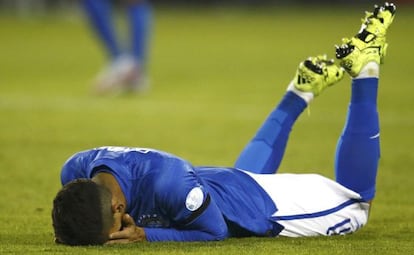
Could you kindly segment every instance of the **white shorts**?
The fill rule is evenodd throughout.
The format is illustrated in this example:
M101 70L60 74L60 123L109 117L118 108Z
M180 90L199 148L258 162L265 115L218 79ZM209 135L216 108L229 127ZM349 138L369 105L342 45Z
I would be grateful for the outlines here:
M332 180L317 174L264 174L262 175L245 172L253 178L260 184L273 200L278 210L274 213L273 218L280 224L284 226L284 230L279 234L282 236L297 237L306 236L329 235L345 234L354 232L366 224L368 218L369 204L360 200L361 196L357 193L343 186Z

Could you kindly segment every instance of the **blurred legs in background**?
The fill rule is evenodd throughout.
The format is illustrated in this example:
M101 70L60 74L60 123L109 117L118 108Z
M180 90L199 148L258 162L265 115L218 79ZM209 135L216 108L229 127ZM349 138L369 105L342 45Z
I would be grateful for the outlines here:
M115 26L114 11L114 2L111 0L83 0L82 4L91 26L99 39L102 43L110 61L108 66L98 75L95 86L96 92L100 94L123 92L139 92L147 89L148 85L146 76L147 44L152 17L151 8L148 2L144 0L131 0L122 2L129 25L129 45L123 45L120 39Z

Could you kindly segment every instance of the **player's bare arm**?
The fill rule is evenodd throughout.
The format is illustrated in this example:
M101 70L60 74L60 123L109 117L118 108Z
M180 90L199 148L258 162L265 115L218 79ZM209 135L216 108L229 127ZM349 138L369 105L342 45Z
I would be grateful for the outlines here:
M136 226L134 221L130 215L128 214L124 214L122 220L122 229L109 235L109 241L105 244L122 244L129 243L146 241L144 229L137 226Z

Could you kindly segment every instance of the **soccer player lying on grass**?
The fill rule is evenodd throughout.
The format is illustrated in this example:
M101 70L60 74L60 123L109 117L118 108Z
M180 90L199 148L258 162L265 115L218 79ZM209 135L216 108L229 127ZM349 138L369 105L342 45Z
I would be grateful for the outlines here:
M301 63L285 95L241 154L233 168L213 167L196 167L177 156L153 149L116 147L101 147L77 153L66 162L61 173L61 180L64 185L54 200L52 214L56 242L71 245L88 245L137 242L142 241L201 241L222 240L229 237L259 236L272 237L277 235L294 237L307 236L345 234L354 232L367 223L370 204L374 196L379 154L379 122L376 106L379 70L386 49L385 34L393 19L395 5L387 3L366 16L360 31L355 37L343 40L343 44L335 50L342 67L337 66L324 56L313 57ZM336 181L314 174L275 174L283 155L290 131L295 121L313 98L317 96L327 87L341 80L345 69L352 77L352 94L346 123L338 144L335 167Z

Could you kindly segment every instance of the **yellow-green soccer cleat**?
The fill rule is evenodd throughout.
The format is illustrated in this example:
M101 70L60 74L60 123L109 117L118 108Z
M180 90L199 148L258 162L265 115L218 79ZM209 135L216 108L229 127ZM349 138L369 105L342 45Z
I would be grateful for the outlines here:
M386 3L382 6L375 6L374 11L372 12L366 12L366 16L362 21L362 25L360 30L357 35L356 35L350 39L346 38L342 39L342 46L336 46L336 56L339 61L340 59L340 65L353 77L357 76L365 65L370 62L375 62L379 64L383 63L383 60L386 54L387 45L386 40L386 33L393 20L396 9L395 5L391 3Z
M295 89L296 89L302 92L311 92L315 97L319 95L324 89L334 84L343 78L344 70L338 66L334 64L334 60L328 60L325 54L324 56L311 57L304 61L300 63L293 82Z

